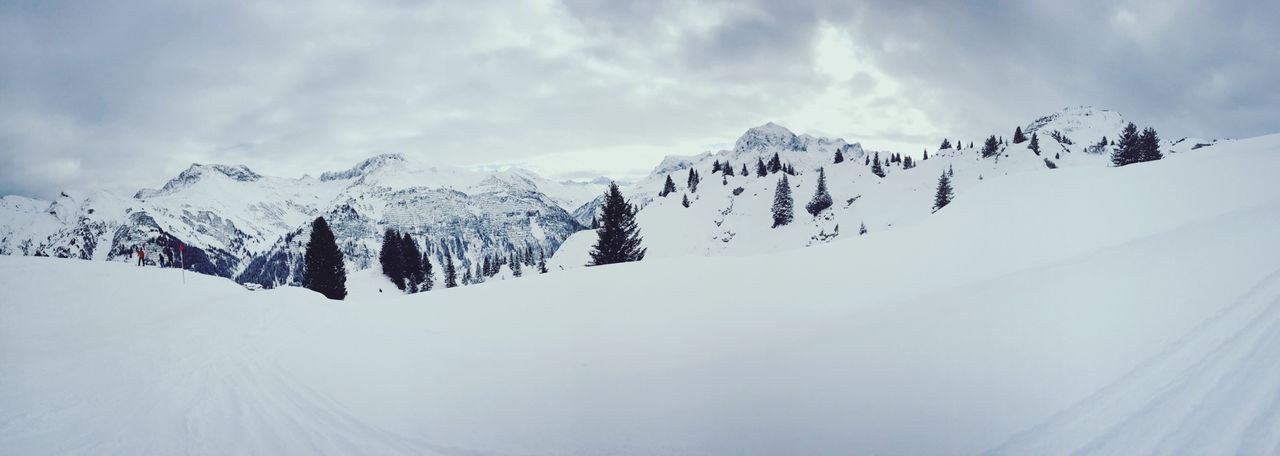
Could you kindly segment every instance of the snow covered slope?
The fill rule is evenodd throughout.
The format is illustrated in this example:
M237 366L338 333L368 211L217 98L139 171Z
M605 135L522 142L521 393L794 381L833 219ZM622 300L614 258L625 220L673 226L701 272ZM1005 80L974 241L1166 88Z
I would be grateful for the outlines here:
M1084 167L986 177L941 212L900 228L835 239L828 247L735 258L686 256L604 267L579 269L406 296L374 291L386 281L369 272L352 275L352 298L338 303L294 287L251 292L224 280L149 268L102 262L0 256L0 449L17 454L69 453L162 454L970 454L1169 453L1196 454L1274 454L1280 446L1280 364L1280 179L1280 135L1220 143L1211 154L1186 154L1121 168Z
M884 163L885 178L873 174L870 162L877 157L887 162L890 152L867 152L858 144L848 145L844 140L798 136L773 123L746 131L731 151L688 157L669 157L650 177L630 188L627 196L641 208L638 219L651 259L679 255L741 255L767 253L824 243L842 237L856 236L864 224L871 233L917 223L931 215L937 181L944 171L950 172L957 199L962 200L985 179L1027 172L1048 180L1049 173L1068 168L1110 166L1109 147L1088 147L1080 143L1097 143L1104 137L1115 140L1127 121L1113 111L1085 107L1069 108L1040 118L1023 127L1028 137L1037 132L1041 153L1032 152L1029 142L1002 145L997 156L983 159L979 150L986 135L965 140L949 138L963 147L929 151L927 161L921 153L912 154L917 166L908 170L900 163ZM784 164L793 164L800 175L790 177L796 220L788 226L773 228L771 209L780 173L757 177L757 162L769 160L776 153ZM586 263L593 232L583 230L570 239L549 264L555 269L577 267ZM823 168L835 206L815 218L803 210L816 189L819 167ZM736 169L733 177L712 173L714 161L727 161ZM690 168L698 170L703 179L695 192L688 189L687 176ZM669 174L675 183L678 191L664 198L656 197ZM1190 151L1190 142L1205 143L1194 140L1164 143L1165 151ZM574 212L579 221L586 224L598 208L594 206ZM834 164L835 151L841 150L845 161ZM686 209L681 202L686 194L693 203ZM1209 153L1214 147L1199 147L1195 153ZM742 164L747 164L748 175L741 175ZM1011 141L1012 131L1001 133Z

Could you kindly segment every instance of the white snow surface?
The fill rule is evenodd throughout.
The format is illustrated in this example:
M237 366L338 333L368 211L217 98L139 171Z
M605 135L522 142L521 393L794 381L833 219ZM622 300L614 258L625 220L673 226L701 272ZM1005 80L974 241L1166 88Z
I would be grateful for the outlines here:
M1121 168L1083 167L991 177L968 188L950 207L907 226L837 239L826 246L750 256L672 256L628 264L571 270L404 296L371 269L351 275L347 301L330 301L298 287L251 291L224 279L130 265L112 262L0 256L0 447L7 454L1013 454L1275 454L1280 451L1280 187L1280 134L1216 145L1213 153L1187 154Z

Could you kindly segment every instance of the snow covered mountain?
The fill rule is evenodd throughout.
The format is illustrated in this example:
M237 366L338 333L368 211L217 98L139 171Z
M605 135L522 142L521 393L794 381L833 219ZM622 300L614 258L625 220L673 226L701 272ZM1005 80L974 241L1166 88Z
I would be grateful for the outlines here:
M1222 143L1198 152L1117 168L1080 166L1039 173L990 174L933 216L863 236L840 236L824 247L741 257L682 256L567 271L413 295L377 292L391 283L372 269L352 273L345 302L292 286L254 292L219 279L115 263L0 257L0 446L5 454L505 454L754 455L760 454L1271 455L1280 447L1280 220L1280 134ZM971 163L966 174L989 170Z
M865 151L861 145L840 139L797 135L773 122L748 130L736 141L734 149L698 155L669 157L646 178L627 189L629 199L642 208L637 217L650 258L684 255L741 255L767 253L828 242L840 237L857 236L862 226L874 232L919 222L931 214L937 181L943 172L949 172L958 200L984 180L1010 174L1050 172L1058 168L1110 166L1110 146L1097 146L1104 136L1114 142L1128 121L1117 112L1087 107L1073 107L1045 116L1020 127L1029 139L1035 133L1041 153L1030 150L1030 141L1012 144L1013 126L1006 132L988 133L1005 139L996 156L984 159L979 151L988 134L966 138L948 138L956 147L929 150L927 159L920 153L910 154L916 166L907 170L902 162L887 163L892 154L886 151ZM780 172L758 177L758 162L767 162L776 153L783 164L794 165L798 175L788 176L794 200L795 222L773 229L771 209ZM556 270L584 265L595 236L586 230L571 237L548 264ZM815 217L805 212L804 206L814 194L820 167L835 205ZM1161 148L1168 155L1206 147L1218 142L1185 140L1164 141ZM588 223L599 206L589 206L573 213L580 223ZM677 192L664 198L657 196L669 175L676 184ZM693 168L703 177L695 192L689 189L686 175ZM735 174L713 173L714 162L730 163ZM872 163L879 156L886 176L873 174ZM835 151L839 150L845 161L834 164ZM687 209L681 202L686 194L692 203Z
M489 173L415 163L400 155L388 154L367 159L346 170L295 179L259 175L245 166L194 164L159 189L141 189L130 199L102 191L86 195L63 195L53 202L13 196L0 200L0 254L48 256L123 261L141 246L152 260L171 253L175 246L183 243L189 270L271 286L300 283L301 249L309 237L309 220L322 214L330 220L352 271L370 267L385 227L412 233L438 261L448 254L464 267L485 255L518 251L553 252L568 235L583 228L568 212L602 192L604 185L552 182L526 170L514 169Z

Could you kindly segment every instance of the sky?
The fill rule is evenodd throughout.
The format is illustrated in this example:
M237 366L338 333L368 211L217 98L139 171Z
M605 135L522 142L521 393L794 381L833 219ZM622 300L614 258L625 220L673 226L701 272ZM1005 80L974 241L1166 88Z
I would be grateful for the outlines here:
M260 174L293 177L347 168L374 154L399 153L416 161L484 169L521 165L555 179L626 178L645 174L666 155L688 155L728 148L745 129L773 121L800 133L839 137L871 149L914 153L947 137L1001 134L1062 107L1087 105L1119 111L1135 123L1157 127L1163 137L1245 137L1280 132L1280 4L1273 1L779 1L737 0L725 2L553 0L506 1L328 0L236 1L113 0L109 2L0 0L0 193L50 198L62 191L105 189L130 194L139 188L158 187L193 163L245 164Z

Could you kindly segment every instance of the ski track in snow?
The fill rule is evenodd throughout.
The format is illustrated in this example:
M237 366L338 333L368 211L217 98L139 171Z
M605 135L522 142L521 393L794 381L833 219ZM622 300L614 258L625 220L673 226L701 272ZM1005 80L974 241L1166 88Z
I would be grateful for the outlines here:
M1235 447L1231 454L1280 454L1280 365L1275 364L1280 358L1280 270L1276 270L1231 304L1119 380L1040 425L1020 433L987 454L1135 454L1133 449L1150 448L1156 454L1210 454L1218 449Z

